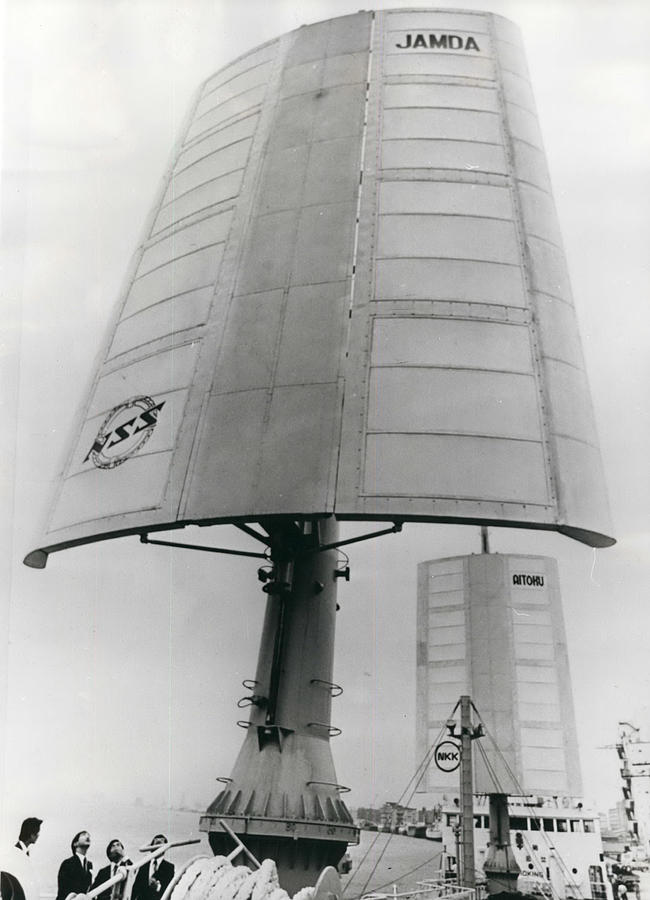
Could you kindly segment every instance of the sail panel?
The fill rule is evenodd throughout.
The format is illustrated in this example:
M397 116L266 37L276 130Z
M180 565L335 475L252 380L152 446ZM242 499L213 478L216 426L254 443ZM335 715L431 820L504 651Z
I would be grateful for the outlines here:
M563 250L523 52L515 27L492 14L446 10L363 12L304 27L247 53L201 85L129 272L113 327L80 420L48 523L29 564L43 565L46 552L86 541L192 523L250 521L276 515L468 522L557 529L594 545L612 543L598 445Z

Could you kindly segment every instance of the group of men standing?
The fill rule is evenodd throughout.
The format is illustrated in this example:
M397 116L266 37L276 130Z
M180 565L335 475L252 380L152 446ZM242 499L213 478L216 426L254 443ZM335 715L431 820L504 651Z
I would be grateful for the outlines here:
M99 887L119 873L120 869L134 864L126 857L124 846L119 839L112 839L105 849L109 864L101 868L93 879L93 865L87 856L91 841L89 832L84 830L77 833L71 841L71 856L63 860L58 871L58 887L56 900L65 900L71 894L82 894ZM174 865L161 856L152 859L138 869L132 886L131 900L160 900L174 875ZM29 857L30 848L39 837L42 820L33 817L25 820L21 827L19 838L14 846ZM112 885L97 895L97 900L121 900L125 884L123 880ZM168 843L164 834L157 834L150 843L151 850Z

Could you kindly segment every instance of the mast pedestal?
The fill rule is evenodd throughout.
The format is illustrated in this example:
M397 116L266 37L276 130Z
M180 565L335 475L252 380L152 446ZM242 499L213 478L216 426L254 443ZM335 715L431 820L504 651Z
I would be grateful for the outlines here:
M487 890L489 895L498 894L502 892L515 892L517 888L517 880L520 873L520 869L513 852L510 841L508 802L508 796L504 794L489 794L490 842L484 868L487 880Z
M331 699L342 690L332 682L336 599L336 550L317 551L316 547L336 542L338 527L334 519L324 519L298 527L294 523L270 528L272 569L260 572L268 598L255 681L246 685L251 689L249 722L241 723L248 730L230 779L201 819L200 830L207 831L214 854L230 852L233 844L218 822L223 819L259 860L274 858L282 887L291 894L307 885L314 885L324 866L337 866L349 842L358 842L358 831L340 795L345 789L337 783L329 738L340 732L331 726Z

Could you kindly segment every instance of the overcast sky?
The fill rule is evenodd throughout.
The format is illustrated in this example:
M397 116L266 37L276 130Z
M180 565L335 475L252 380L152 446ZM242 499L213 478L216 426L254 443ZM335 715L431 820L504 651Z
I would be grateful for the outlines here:
M98 795L207 805L217 793L216 776L228 775L244 734L235 724L241 679L253 677L264 603L253 562L141 546L135 537L55 554L45 571L28 570L19 563L38 529L77 405L81 401L115 299L191 96L202 79L252 47L299 25L358 10L354 0L183 0L42 0L13 0L4 6L3 295L2 558L0 697L3 671L7 674L6 730L0 698L0 742L5 737L5 822L37 808L43 817L56 816L59 804ZM565 243L594 401L618 545L598 553L558 535L493 530L493 550L554 555L559 561L586 794L607 808L620 798L615 753L597 748L615 742L619 719L632 721L650 737L648 447L648 291L650 115L648 110L650 9L648 2L465 2L463 8L487 8L512 18L522 29ZM480 551L478 528L409 525L399 534L352 548L352 582L341 584L335 678L346 690L333 709L333 722L344 730L333 746L339 781L352 786L350 806L397 798L415 768L415 565L424 559ZM214 529L213 543L245 547L244 537L226 528ZM414 6L394 0L376 7Z

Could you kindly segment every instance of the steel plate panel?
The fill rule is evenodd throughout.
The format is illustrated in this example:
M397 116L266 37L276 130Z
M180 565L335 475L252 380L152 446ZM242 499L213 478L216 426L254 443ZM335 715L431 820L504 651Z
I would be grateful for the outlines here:
M98 469L88 470L66 481L57 502L56 510L49 527L54 531L79 523L90 522L132 512L155 509L161 506L171 463L172 456L171 452L132 458L127 467L119 467L107 471Z
M310 92L285 99L279 103L275 116L275 126L270 136L270 146L272 150L301 146L311 143L312 131L316 108L313 98L315 92Z
M337 139L352 135L359 135L362 130L364 114L365 83L345 85L320 92L315 95L312 101L315 107L312 141Z
M367 39L364 39L364 49L360 52L351 52L328 57L324 62L322 88L328 88L340 85L366 82L368 67L368 60Z
M468 319L434 319L423 317L397 318L382 318L375 318L371 362L373 366L419 365L465 367L487 370L505 370L522 373L532 373L533 369L528 328L524 326L472 321Z
M355 205L351 203L329 206L305 207L301 213L295 246L296 252L293 268L292 279L294 284L306 284L330 281L339 281L350 275L350 248L354 233L354 219Z
M517 139L533 145L538 149L543 150L543 141L537 119L534 113L514 104L507 104L507 116L508 128L512 136Z
M514 225L510 222L455 215L450 216L413 214L409 215L395 215L379 217L377 258L403 257L410 258L424 257L480 260L515 265L519 264L519 250Z
M288 294L278 355L276 381L280 385L335 382L340 374L341 351L346 325L346 313L349 303L349 283L344 281L339 283L313 285L292 288Z
M267 62L256 66L236 75L212 90L204 93L197 106L195 114L197 118L211 111L218 105L225 103L254 88L267 83L271 69L271 62Z
M366 11L361 11L357 13L331 19L327 46L325 54L328 58L339 54L354 53L369 49L370 36L373 20L373 13Z
M383 142L381 164L384 169L421 168L467 170L504 174L508 171L504 151L501 146L466 141L401 139Z
M322 83L324 67L324 59L320 58L285 67L283 73L280 91L280 97L285 98L318 90Z
M518 710L519 716L522 721L532 722L536 721L543 722L561 722L561 714L559 706L551 704L546 704L518 703ZM549 777L549 773L545 772L546 776ZM554 782L557 777L553 775Z
M326 59L319 59L304 63L285 69L280 96L286 97L326 88L365 81L368 67L368 52L359 52L339 55Z
M471 33L488 34L488 28L487 17L480 13L473 14L442 10L411 10L403 12L387 11L377 14L385 16L389 28L415 32L432 30L446 33L464 31Z
M555 668L545 667L536 667L521 665L516 665L516 671L517 679L522 682L539 683L548 683L557 684L557 672ZM560 746L560 744L551 742L548 746ZM535 743L528 739L527 744Z
M522 643L515 647L516 657L518 659L541 661L551 661L555 660L554 645L548 645L529 643Z
M528 683L523 682L518 684L518 690L520 699L524 702L541 702L559 706L559 692L556 684Z
M443 76L462 76L473 79L493 80L494 75L492 62L489 58L477 57L455 56L451 54L439 55L434 51L422 53L411 51L398 51L386 57L384 67L385 75L412 75L433 74Z
M463 608L453 611L438 611L431 610L429 614L429 627L435 629L440 627L464 625L465 621L465 610ZM447 678L446 680L456 681L456 678L451 679Z
M195 289L201 288L213 283L220 266L224 245L217 244L173 261L137 278L130 289L124 313L128 315L164 299Z
M195 223L175 228L172 234L157 240L148 246L144 252L138 268L138 277L141 277L163 265L217 244L225 242L232 220L232 210L228 210L206 217Z
M326 51L330 26L330 21L324 21L305 26L295 33L293 43L286 57L286 66L290 67L315 60L319 60L326 55Z
M485 435L535 441L542 439L534 379L530 376L506 373L409 367L375 369L371 372L367 427L369 431L413 433L448 433Z
M459 697L464 691L465 683L439 683L434 687L432 687L431 694L430 707L435 711L439 710L439 705L443 703L447 703L447 709L451 710L457 702Z
M500 40L512 43L516 45L521 45L522 41L521 31L515 23L508 19L496 14L492 14L492 19L494 30L497 37Z
M284 286L288 277L290 263L292 258L298 215L294 209L282 212L272 213L258 218L251 227L246 257L246 266L241 268L237 285L237 293L245 294Z
M217 151L239 142L253 137L259 121L259 113L254 113L200 138L182 149L174 168L175 173L182 170Z
M221 350L216 367L213 388L214 393L226 393L270 387L273 383L273 376L277 355L276 348L281 326L283 302L283 290L270 291L244 296L237 296L231 305L223 330Z
M141 345L154 341L166 336L173 337L187 329L206 323L212 298L212 289L208 287L198 291L194 291L156 304L120 322L116 328L115 335L108 354L109 359Z
M542 347L545 355L568 363L579 368L584 368L584 362L576 318L573 306L556 298L547 295L535 294L535 303Z
M260 451L268 394L268 390L244 391L212 397L208 401L193 471L200 473L201 477L191 479L186 503L196 519L214 517L214 493L219 495L219 512L225 516L247 516L250 510L257 507L257 483Z
M481 301L502 305L509 305L525 308L527 304L521 272L518 267L494 263L474 262L459 260L378 260L376 278L376 300L408 299L441 299L467 301Z
M531 769L529 772L529 779L538 787L540 791L557 796L558 795L565 796L570 795L567 778L559 773L535 770Z
M386 181L379 184L378 207L380 214L402 213L451 214L465 215L512 220L514 215L509 188L463 182L443 181Z
M522 727L520 733L521 737L522 747L553 748L559 749L563 747L564 741L564 735L562 730L558 729L526 728ZM541 671L555 671L552 669L547 669L539 667Z
M608 534L610 516L607 497L602 488L604 479L599 448L557 435L554 442L557 458L558 474L557 478L561 501L561 523L577 528L584 528Z
M260 214L290 209L299 206L303 189L310 149L309 145L305 144L300 146L281 148L275 148L268 156L264 172L264 176L260 189L257 206Z
M498 113L498 95L492 87L479 87L450 84L422 83L399 83L397 84L386 84L384 88L384 110L395 108L444 108L458 110L475 110Z
M541 150L514 138L513 145L515 174L518 179L533 185L551 194L551 186L545 159Z
M531 235L528 241L531 283L533 289L564 299L571 303L571 291L565 259L561 250L557 247Z
M244 170L240 170L216 178L179 197L177 197L162 207L155 221L152 231L152 236L172 226L197 213L202 212L218 204L234 200L239 194L243 180Z
M503 71L509 71L526 78L528 77L528 70L524 53L519 43L515 44L504 41L498 41L497 51L500 65Z
M523 219L527 233L544 239L561 247L562 243L556 212L552 198L548 193L526 184L519 184L519 196Z
M358 141L352 138L343 138L338 140L323 141L312 145L309 157L302 200L303 204L309 206L316 204L329 204L341 201L356 201L358 191L360 155Z
M535 114L536 110L534 98L530 84L527 78L508 71L502 71L501 76L505 99L510 104L515 104Z
M545 365L549 401L553 412L552 425L554 432L586 442L595 447L598 446L598 438L595 426L586 376L583 370L547 358Z
M260 508L275 512L292 513L305 507L324 512L332 510L333 500L330 496L335 472L335 458L330 451L338 420L339 401L336 384L317 384L275 388L271 402L262 447L261 470L264 474L258 485L256 502Z
M537 504L548 503L543 449L540 443L478 437L443 435L402 435L380 434L368 435L364 469L364 494L381 496L446 497L461 499Z
M145 395L155 397L189 385L192 380L199 347L197 343L192 343L159 353L147 356L100 377L95 388L85 418L106 413L131 397Z
M278 41L274 40L242 56L207 79L204 84L202 94L206 95L213 90L244 72L252 69L273 58L278 48Z
M520 649L522 645L533 644L554 646L555 643L553 634L553 630L551 626L546 626L528 625L518 621L513 622L513 633L515 645Z
M383 139L416 138L441 138L455 140L466 140L496 144L501 142L499 120L495 113L450 109L429 109L394 108L385 110L383 118Z
M176 197L185 193L217 177L245 167L251 144L250 138L217 150L186 167L173 175L163 202L168 203Z
M197 114L192 125L187 134L190 140L195 137L213 127L251 110L262 102L267 86L263 81L254 86L231 97L221 100L217 92L209 97L214 102L207 105L203 112Z
M221 103L195 119L188 132L187 139L192 140L218 125L226 122L230 119L250 111L261 104L266 90L266 85L260 85L242 93L238 96Z

